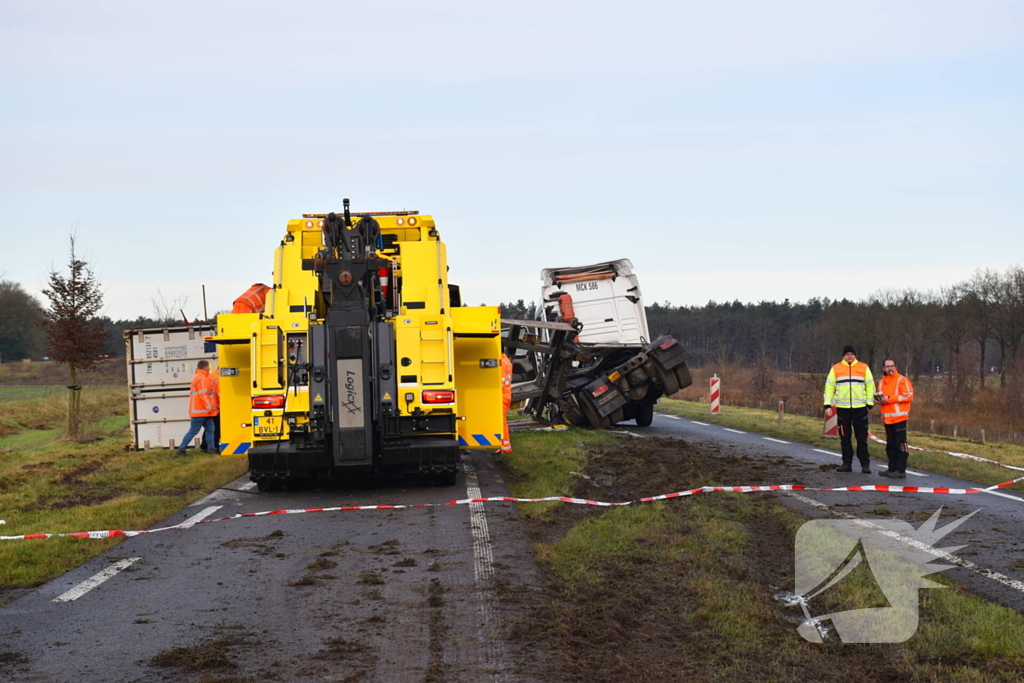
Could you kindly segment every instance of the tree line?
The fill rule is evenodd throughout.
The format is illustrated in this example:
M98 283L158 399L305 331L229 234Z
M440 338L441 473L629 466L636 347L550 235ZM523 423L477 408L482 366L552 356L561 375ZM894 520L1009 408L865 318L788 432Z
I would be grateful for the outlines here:
M877 368L885 356L894 358L904 373L915 379L922 374L955 373L984 389L986 375L996 373L1002 386L1017 372L1024 375L1024 267L1012 266L1005 271L979 270L971 278L936 291L882 290L861 301L813 298L805 302L776 301L719 303L712 301L702 306L673 306L669 301L646 306L651 334L672 333L692 353L691 363L698 367L711 363L768 364L783 371L822 372L838 359L843 345L854 344L860 359ZM18 283L0 279L0 363L47 356L44 332L45 308ZM154 299L155 315L120 321L103 316L94 318L105 334L105 352L110 355L123 355L122 330L138 327L157 327L178 322L169 307ZM503 318L533 318L534 304L521 300L501 305Z
M765 361L782 370L800 372L822 372L839 359L843 345L853 344L860 358L876 369L887 356L895 360L903 373L916 379L923 374L954 374L984 390L986 375L998 374L1000 387L1016 374L1024 374L1024 268L1012 265L1004 272L981 269L968 279L937 291L882 290L861 301L813 299L803 303L765 301L755 304L709 302L703 306L673 306L667 302L646 307L651 333L671 332L689 349L696 366L720 361L749 365Z

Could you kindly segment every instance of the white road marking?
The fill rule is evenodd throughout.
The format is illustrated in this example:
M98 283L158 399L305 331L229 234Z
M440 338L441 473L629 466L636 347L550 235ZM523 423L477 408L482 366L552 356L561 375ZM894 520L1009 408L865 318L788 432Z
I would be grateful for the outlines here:
M819 449L812 449L813 451L829 455L840 458L842 457L841 454L830 451Z
M223 507L224 506L212 506L208 507L184 521L179 526L182 528L188 528L196 524Z
M659 416L665 417L669 419L678 420L683 418L677 416L665 414L658 413Z
M998 491L988 490L982 491L988 494L1006 498L1019 502L1024 502L1022 498L1008 494Z
M908 470L907 469L906 474L922 477L926 477L929 475L922 473L919 472Z
M858 519L854 515L836 510L825 504L797 493L792 492L787 495L818 508L825 509L836 515L855 521L859 525L874 529L883 534L956 565L963 567L1003 585L1018 591L1024 593L1024 582L1019 581L972 562L934 548L915 539L884 528L874 524L869 520Z
M494 572L492 548L484 505L480 503L469 503L473 541L474 567L476 581L480 583L493 577ZM463 454L463 462L466 475L467 497L471 499L476 499L482 497L475 469L468 455Z
M186 507L196 507L205 505L232 497L234 492L229 490L217 489L212 492L203 498ZM250 481L237 487L239 490L246 491L250 490L256 486L255 482ZM230 485L242 477L239 478L228 484L226 486L230 487Z
M492 597L487 594L485 580L493 578L494 571L491 541L483 503L470 503L470 522L473 539L474 570L477 587L477 607L483 623L485 663L493 673L488 679L498 681L506 679L499 673L509 669L503 641L499 636L500 623L494 610ZM464 452L462 459L466 476L467 496L472 499L482 497L476 472L469 455Z
M142 558L136 557L123 560L109 566L100 572L80 584L54 599L53 602L68 602L76 600L114 576L119 572L125 569Z
M778 443L785 444L789 444L790 442L769 437L764 436L766 437L762 437L763 439Z
M726 431L739 434L745 434L746 432L739 430L728 428L723 428L725 432Z
M705 426L709 426L708 423L705 423L694 420L691 420L691 423L700 425Z
M648 435L636 433L626 429L617 429L615 430L610 430L616 433L627 434L634 437L641 438L647 438L653 435Z

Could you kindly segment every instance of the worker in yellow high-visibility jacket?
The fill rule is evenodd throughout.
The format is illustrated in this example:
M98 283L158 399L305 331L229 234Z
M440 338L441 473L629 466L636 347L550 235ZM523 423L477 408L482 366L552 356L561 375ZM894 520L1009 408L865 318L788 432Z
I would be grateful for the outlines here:
M827 378L824 393L825 415L830 418L836 410L842 453L842 465L836 469L840 472L851 472L854 453L851 436L856 436L857 442L856 454L860 463L862 472L867 474L871 472L868 445L868 411L873 406L874 380L870 369L867 364L857 361L854 346L846 345L843 350L843 360L832 367Z

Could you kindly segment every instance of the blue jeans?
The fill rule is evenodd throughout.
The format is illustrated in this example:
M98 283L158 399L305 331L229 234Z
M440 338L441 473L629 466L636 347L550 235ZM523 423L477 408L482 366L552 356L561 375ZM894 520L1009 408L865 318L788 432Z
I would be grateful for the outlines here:
M208 450L212 451L216 450L214 438L214 417L211 416L207 417L191 417L189 430L183 438L178 450L183 451L190 445L192 440L199 434L200 430L205 428L206 432L206 440Z

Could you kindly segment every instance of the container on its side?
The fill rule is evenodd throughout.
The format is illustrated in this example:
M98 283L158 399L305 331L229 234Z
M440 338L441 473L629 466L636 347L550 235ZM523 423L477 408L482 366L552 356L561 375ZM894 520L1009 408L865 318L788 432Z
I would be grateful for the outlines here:
M135 449L142 450L152 448L177 448L189 425L188 405L191 380L199 360L209 360L213 369L217 364L216 345L203 339L216 333L213 324L196 324L185 326L126 330L123 334L126 344L127 372L130 390L129 410Z

